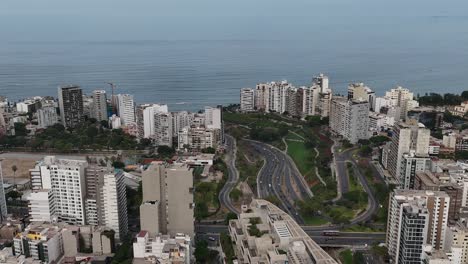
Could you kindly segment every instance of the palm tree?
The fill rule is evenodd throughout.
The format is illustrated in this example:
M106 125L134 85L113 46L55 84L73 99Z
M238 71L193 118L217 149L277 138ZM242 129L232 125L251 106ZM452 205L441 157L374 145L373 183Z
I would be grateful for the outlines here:
M16 172L18 169L16 165L13 165L11 168L14 173L13 184L13 185L16 190L15 176L16 178Z

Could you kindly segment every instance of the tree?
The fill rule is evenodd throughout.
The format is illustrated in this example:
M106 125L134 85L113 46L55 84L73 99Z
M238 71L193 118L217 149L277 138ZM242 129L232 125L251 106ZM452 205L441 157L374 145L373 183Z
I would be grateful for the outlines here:
M212 147L207 147L209 148L202 149L201 152L204 153L215 154L216 151L217 150Z
M359 151L362 156L366 156L366 157L371 155L373 150L372 149L369 145L365 145L361 147Z
M230 224L229 223L230 220L234 220L238 218L237 216L238 215L232 212L229 212L226 216L225 220L226 224Z
M196 259L196 263L207 263L209 255L208 243L204 240L203 240L196 242L195 248L194 255Z
M16 122L17 123L14 123L15 136L27 136L27 135L29 132L30 131L26 129L26 125L24 123L20 123Z
M168 146L159 146L157 150L159 156L164 157L172 157L174 155L175 151L174 149Z
M13 181L13 185L15 185L16 173L16 172L18 169L16 165L13 165L11 168L14 174Z
M126 166L125 165L123 162L119 161L114 161L112 164L113 167L117 169L122 169Z

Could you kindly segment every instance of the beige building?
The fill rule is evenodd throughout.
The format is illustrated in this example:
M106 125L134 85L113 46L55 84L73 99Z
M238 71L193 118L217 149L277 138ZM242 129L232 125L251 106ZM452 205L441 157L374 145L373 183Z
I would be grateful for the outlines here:
M468 229L464 224L458 223L454 226L450 227L447 231L447 238L446 242L445 249L450 257L453 264L457 264L468 263Z
M292 217L268 201L262 200L253 200L249 207L244 206L241 213L236 220L229 221L229 233L234 244L236 254L238 259L238 263L258 264L262 263L281 264L285 263L298 264L306 263L329 264L338 263L331 257L319 246L315 243L295 221Z
M389 172L395 179L400 180L403 157L404 154L410 154L414 157L427 157L429 152L430 130L426 128L423 124L419 123L415 120L410 120L406 122L400 122L395 125L391 141L390 147L387 154L388 156L387 164Z
M148 231L152 234L160 233L172 235L179 233L187 234L193 237L194 233L194 214L193 191L193 181L192 170L185 164L178 163L170 164L158 162L152 162L142 175L143 187L143 203L141 207L142 211L141 221L142 229ZM155 230L156 224L150 221L159 221L159 230ZM153 217L156 215L160 218L156 220L153 218L148 219L148 217Z

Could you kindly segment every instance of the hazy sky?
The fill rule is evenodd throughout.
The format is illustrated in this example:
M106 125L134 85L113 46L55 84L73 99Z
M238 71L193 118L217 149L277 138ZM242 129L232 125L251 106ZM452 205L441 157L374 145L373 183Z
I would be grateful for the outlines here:
M285 36L300 37L301 32L294 32L295 25L314 24L314 20L329 20L330 24L356 25L377 23L382 20L389 21L403 17L422 16L428 17L437 16L448 17L467 16L468 0L319 0L299 0L295 1L273 0L173 0L169 1L151 0L81 0L77 1L65 0L0 0L0 41L17 41L38 40L42 41L73 40L101 40L156 39L160 40L185 39L247 39L262 38L258 32L264 31L266 36L285 34Z

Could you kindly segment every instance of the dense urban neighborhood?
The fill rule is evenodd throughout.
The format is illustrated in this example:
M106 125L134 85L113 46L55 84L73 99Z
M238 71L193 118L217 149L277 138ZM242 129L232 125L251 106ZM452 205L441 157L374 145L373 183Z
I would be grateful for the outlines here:
M278 263L432 263L468 263L468 90L458 94L416 94L398 85L379 96L365 83L349 83L345 96L335 93L327 75L319 74L303 86L296 86L286 81L259 83L253 88L240 88L239 101L229 105L208 106L196 112L172 111L162 102L138 105L132 94L116 94L112 82L109 90L98 89L87 95L79 85L58 86L57 94L10 101L7 94L0 95L0 239L0 262L11 263Z

